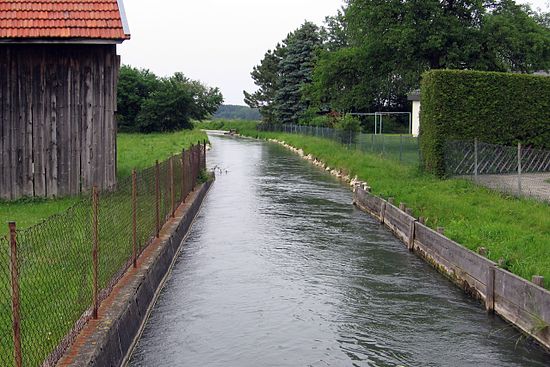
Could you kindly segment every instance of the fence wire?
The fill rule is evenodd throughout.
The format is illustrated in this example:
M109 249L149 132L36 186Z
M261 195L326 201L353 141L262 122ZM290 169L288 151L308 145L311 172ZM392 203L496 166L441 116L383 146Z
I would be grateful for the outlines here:
M316 126L281 124L261 124L256 128L261 131L271 131L300 134L329 139L337 142L351 149L378 155L384 158L391 159L409 165L419 165L419 160L420 152L417 138L411 135L399 134L367 134L355 132L348 130L342 130Z
M16 268L19 274L16 281L12 283L10 236L0 238L0 366L17 366L17 354L22 357L22 366L54 366L93 314L94 296L93 260L94 236L93 195L89 195L64 212L53 216L33 227L16 231ZM97 206L98 254L98 302L105 299L134 259L134 242L137 256L154 240L157 230L157 194L159 198L158 207L162 226L192 189L205 162L204 147L201 143L154 166L135 173L135 180L132 176L120 180L114 188L98 194ZM18 298L19 307L15 307L20 316L20 353L16 352L18 344L14 335L13 319L18 319L12 308L13 300ZM19 286L19 298L12 290L14 285Z
M14 365L13 353L12 332L11 306L10 265L10 245L8 239L4 237L0 237L0 320L0 365L5 366L10 366Z
M447 143L445 147L445 168L447 176L454 176L472 180L478 184L504 193L516 196L528 196L538 200L550 202L550 151L525 147L520 144L516 146L508 146L484 143L474 139L469 141L452 141Z

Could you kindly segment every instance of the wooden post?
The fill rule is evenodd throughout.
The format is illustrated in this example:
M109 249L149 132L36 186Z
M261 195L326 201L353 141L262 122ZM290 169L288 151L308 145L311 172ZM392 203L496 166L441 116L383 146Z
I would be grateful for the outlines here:
M407 243L409 251L413 251L414 249L414 242L416 233L415 232L416 220L414 219L412 219L409 224L408 243Z
M532 282L537 285L541 287L544 287L544 278L545 277L536 275L532 277Z
M160 234L160 169L159 162L160 161L156 160L155 173L155 191L156 213L156 237L158 238Z
M485 304L487 312L491 313L494 312L494 307L495 299L494 295L495 279L495 266L491 264L488 269L487 271L486 288L486 295Z
M383 224L385 220L386 203L387 202L383 202L381 207L380 218L380 223Z
M175 217L175 202L174 175L173 158L169 158L169 166L170 184L171 204L171 217Z
M487 248L483 247L479 247L478 250L478 254L484 257L487 257L488 256L488 252Z
M137 174L135 168L132 172L132 234L133 256L133 267L136 268L137 266Z
M15 367L22 367L21 329L20 304L19 275L17 249L17 230L15 222L9 222L10 242L11 256L10 263L11 275L12 321L13 337L14 351Z
M184 203L185 203L185 149L182 149L181 154L181 202Z
M93 249L92 253L93 269L93 313L92 315L93 319L98 319L99 298L98 285L98 279L99 273L98 269L99 265L98 261L99 243L99 194L97 186L93 186L92 191L92 229Z

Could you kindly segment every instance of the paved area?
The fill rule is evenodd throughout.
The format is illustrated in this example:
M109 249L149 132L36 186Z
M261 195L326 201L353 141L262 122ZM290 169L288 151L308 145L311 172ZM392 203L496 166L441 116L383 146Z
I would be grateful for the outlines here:
M550 172L545 173L527 174L522 174L521 179L521 195L526 195L542 201L550 202ZM477 182L481 185L497 190L515 195L519 195L519 182L517 174L512 174L508 175L482 175L478 176ZM473 176L468 176L469 179L473 179Z

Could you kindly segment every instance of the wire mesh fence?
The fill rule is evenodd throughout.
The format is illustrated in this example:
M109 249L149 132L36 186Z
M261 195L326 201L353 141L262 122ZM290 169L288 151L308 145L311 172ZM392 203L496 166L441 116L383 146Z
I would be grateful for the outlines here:
M0 366L54 366L89 319L94 317L98 306L110 293L118 281L139 255L154 239L160 227L171 216L193 188L201 171L206 168L205 145L200 143L161 163L133 174L121 180L110 190L101 193L95 189L66 211L48 218L39 224L25 230L17 230L14 223L10 224L10 235L0 238Z
M359 150L368 153L380 155L381 157L394 160L409 165L419 165L419 160L420 152L417 138L407 134L367 134L346 130L333 129L325 127L302 125L280 124L259 124L257 129L261 131L271 131L300 134L324 138L332 140L346 146L350 149Z
M529 147L524 147L521 143L516 146L507 146L484 143L475 139L468 141L452 141L447 143L445 147L445 167L447 176L454 176L472 180L481 185L509 194L517 196L528 196L540 200L550 202L550 151L537 149Z

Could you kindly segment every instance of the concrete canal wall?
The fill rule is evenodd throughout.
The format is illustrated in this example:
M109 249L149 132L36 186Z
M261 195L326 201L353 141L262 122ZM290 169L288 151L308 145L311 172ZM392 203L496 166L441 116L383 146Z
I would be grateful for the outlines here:
M73 345L56 366L119 366L124 363L129 353L138 339L143 326L163 284L177 256L182 242L189 231L192 224L213 181L213 179L199 186L191 193L186 202L179 207L174 217L167 222L161 231L160 237L147 247L139 258L137 269L130 268L117 284L110 295L102 304L99 310L99 319L90 321L79 335Z
M370 189L366 184L348 176L336 169L328 167L321 161L281 141L269 140L286 147L300 156L350 184L354 191L354 205L373 216L392 231L406 246L428 262L473 297L483 302L489 312L494 312L536 340L550 351L550 291L500 268L497 264L457 243L448 238L443 234L428 227L412 216L404 205L396 206L392 203L370 193Z

